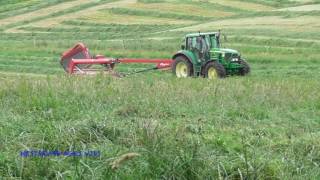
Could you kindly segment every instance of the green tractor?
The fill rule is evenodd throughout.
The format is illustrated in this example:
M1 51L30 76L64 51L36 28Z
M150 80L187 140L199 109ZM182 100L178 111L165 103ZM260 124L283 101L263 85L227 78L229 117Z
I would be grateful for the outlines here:
M182 50L178 51L173 57L172 72L178 77L205 77L211 79L223 78L229 75L247 75L250 71L250 67L248 63L243 59L238 51L230 49L221 48L220 33L220 29L219 32L195 33L186 35L183 44L181 47Z

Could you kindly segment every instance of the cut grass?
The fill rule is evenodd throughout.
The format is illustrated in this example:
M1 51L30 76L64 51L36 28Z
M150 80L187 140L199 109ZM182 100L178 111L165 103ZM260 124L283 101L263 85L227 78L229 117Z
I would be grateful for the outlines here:
M275 16L264 16L260 17L239 18L235 19L228 19L201 24L183 28L175 30L180 31L199 31L197 30L206 31L212 29L222 29L230 27L234 28L238 27L240 29L248 29L253 28L264 29L270 29L270 31L274 29L289 30L303 31L307 25L309 29L314 30L318 29L319 22L318 20L318 16L303 16L290 18L286 18Z
M189 15L190 17L190 13L191 11L193 16L214 17L223 17L233 15L233 13L214 9L214 10L208 8L204 8L200 6L195 6L191 4L185 3L187 4L167 3L146 3L148 4L142 3L138 3L127 6L132 10L149 10L160 12L164 14L165 13L174 14L172 13L183 15Z
M198 16L182 14L173 13L165 12L161 12L146 10L124 9L126 8L112 8L110 11L111 13L116 14L121 14L137 16L144 16L160 18L165 18L178 19L183 20L181 19L197 20L199 21L210 20L210 18L202 16Z
M26 24L32 23L46 19L51 18L62 16L66 14L69 14L92 7L102 4L114 1L112 0L105 0L97 2L93 1L93 2L84 3L88 1L81 0L79 0L74 2L70 2L69 4L65 3L64 6L58 5L56 6L58 7L50 7L53 9L47 8L48 9L38 10L44 12L33 12L29 14L29 16L24 15L20 15L23 17L16 16L12 18L14 19L6 19L2 21L2 25L5 25L3 29L7 29L19 26ZM42 14L39 16L35 16L34 18L34 14ZM77 5L75 4L80 4L81 5Z
M273 0L245 0L243 1L250 2L251 2L259 4L263 4L269 6L278 7L276 8L285 7L295 6L303 4L312 3L308 0L279 0L281 1ZM316 1L318 0L313 0Z
M122 10L118 8L116 9L99 12L84 17L79 19L79 20L84 21L101 23L126 24L192 24L194 23L193 19L187 20L181 20L184 16L183 17L173 14L178 18L172 18L172 15L167 15L155 13L154 12L154 16L147 16L148 12L149 11L142 11L142 14L139 14L139 12L126 9Z
M28 7L34 5L35 3L39 3L39 0L29 0L31 1L20 2L22 1L10 2L5 4L1 4L0 11L1 14L5 14L4 13L9 11L18 10L22 8Z
M84 3L88 1L81 0L77 0L75 1L69 1L61 3L61 1L58 1L54 3L45 4L42 6L35 6L35 9L31 9L33 10L29 12L28 13L24 12L20 15L16 14L13 14L9 17L5 19L0 20L0 25L5 26L5 25L14 24L23 21L31 21L32 23L32 19L42 18L47 16L53 13L58 13L62 11L67 9L72 8L80 3Z
M26 1L17 1L14 3L6 2L6 4L0 6L0 19L8 18L10 17L28 13L39 10L40 9L47 8L51 6L54 6L60 3L64 3L70 1L74 1L72 0L55 0L47 1L33 0L30 0Z
M282 9L278 9L278 11L320 11L320 4L313 4L311 5L306 5L294 7L291 7Z
M68 13L61 16L53 17L34 23L32 24L34 25L42 27L53 27L57 26L62 22L66 20L72 20L77 19L84 16L96 13L97 12L102 9L110 8L119 7L130 5L130 4L135 3L135 0L121 0L117 1L113 0L105 0L101 1L98 1L96 5L91 7L85 8L72 13Z
M54 33L59 32L67 33L80 32L81 30L81 34L89 33L90 32L105 33L105 35L110 35L111 37L120 36L129 36L131 35L133 37L137 35L140 36L148 34L150 34L161 31L165 31L174 28L179 27L180 26L172 25L167 25L169 24L164 25L158 24L160 25L146 24L130 24L132 25L126 24L127 25L121 24L111 24L93 23L86 21L65 21L61 26L53 28L43 27L37 27L27 26L19 28L19 30L23 30L25 32Z
M236 0L226 0L212 1L212 0L208 2L215 3L216 3L232 7L239 8L246 10L257 11L265 11L274 9L274 8L269 6L257 3L254 3Z

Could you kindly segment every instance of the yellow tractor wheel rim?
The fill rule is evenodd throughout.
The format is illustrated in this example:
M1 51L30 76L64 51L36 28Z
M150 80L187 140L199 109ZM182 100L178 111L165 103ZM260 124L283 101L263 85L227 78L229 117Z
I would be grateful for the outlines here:
M188 69L187 65L183 62L179 62L176 66L176 73L177 77L188 77Z
M214 67L210 67L208 71L208 79L217 79L218 78L218 74L215 68Z

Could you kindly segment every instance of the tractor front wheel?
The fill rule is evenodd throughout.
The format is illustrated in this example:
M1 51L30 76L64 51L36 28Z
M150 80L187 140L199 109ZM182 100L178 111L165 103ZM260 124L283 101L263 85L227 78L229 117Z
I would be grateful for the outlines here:
M204 76L209 79L213 79L224 78L226 75L226 71L222 64L218 63L220 62L214 61L212 62L210 62L205 66L204 71Z
M177 76L179 78L184 78L192 76L193 69L192 65L186 58L182 56L179 56L175 58L172 66L172 70L173 74Z
M246 74L250 73L250 66L249 65L245 60L241 59L239 60L239 64L243 65L243 69L242 67L239 72L241 76L248 75Z

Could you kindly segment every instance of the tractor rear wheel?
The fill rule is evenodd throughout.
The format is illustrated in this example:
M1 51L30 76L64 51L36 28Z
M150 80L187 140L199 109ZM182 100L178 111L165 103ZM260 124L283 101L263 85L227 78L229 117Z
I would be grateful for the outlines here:
M172 70L173 74L177 76L179 78L184 78L192 76L193 70L192 64L184 57L183 56L179 56L175 58L172 66Z
M205 66L204 71L204 76L209 79L215 79L222 78L226 77L226 71L222 64L216 61L212 61L214 62L210 62Z
M250 66L249 65L245 60L241 59L239 60L239 64L243 65L244 67L240 69L239 73L240 73L241 76L248 75L246 74L250 73Z

